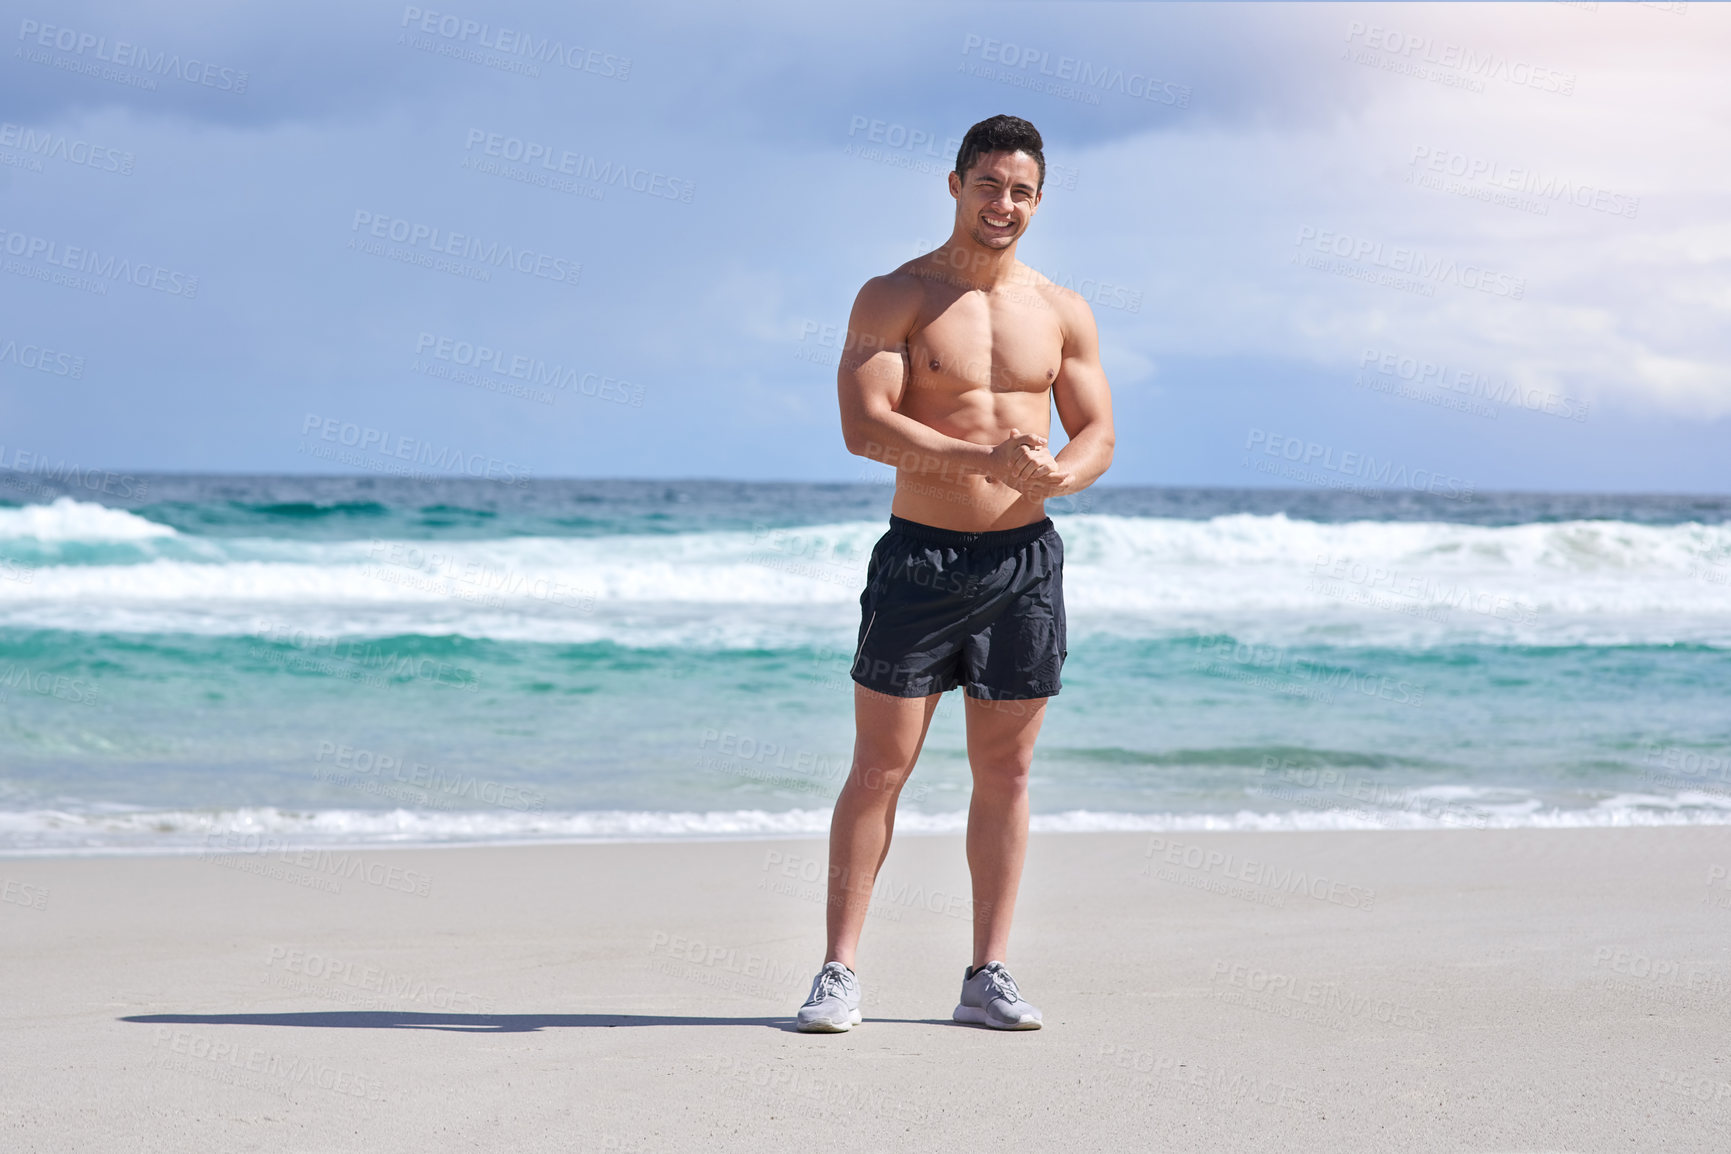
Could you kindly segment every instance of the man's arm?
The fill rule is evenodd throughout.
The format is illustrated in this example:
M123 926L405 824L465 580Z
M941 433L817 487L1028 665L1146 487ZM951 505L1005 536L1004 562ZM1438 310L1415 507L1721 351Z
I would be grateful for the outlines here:
M1029 495L1044 499L1074 494L1092 485L1112 463L1115 441L1110 391L1099 357L1097 326L1086 302L1074 293L1063 292L1059 304L1064 340L1060 370L1053 384L1053 398L1069 441L1054 459L1037 452L1034 464L1018 470L1010 483Z
M1017 432L996 447L953 438L896 411L910 378L905 346L917 315L919 294L894 283L889 277L877 277L867 282L855 299L838 371L838 391L844 440L849 452L905 470L951 475L982 474L1004 481L1014 466L1025 463L1031 451L1045 447L1045 438Z

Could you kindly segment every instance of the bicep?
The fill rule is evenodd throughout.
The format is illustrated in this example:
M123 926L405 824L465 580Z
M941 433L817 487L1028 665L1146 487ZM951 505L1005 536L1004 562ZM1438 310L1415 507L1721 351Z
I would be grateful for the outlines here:
M909 377L905 353L910 315L895 293L876 278L862 289L851 312L838 370L838 392L844 419L880 415L894 410L900 402Z
M1084 428L1101 422L1109 431L1112 419L1110 391L1100 358L1097 330L1092 316L1085 303L1078 300L1066 318L1064 351L1060 371L1053 385L1053 395L1060 419L1067 435L1073 438Z

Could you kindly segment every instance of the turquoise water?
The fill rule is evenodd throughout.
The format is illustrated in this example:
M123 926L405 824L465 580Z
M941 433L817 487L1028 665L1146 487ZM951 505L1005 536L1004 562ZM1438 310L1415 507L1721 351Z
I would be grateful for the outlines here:
M371 479L147 478L148 494L123 506L42 492L0 507L0 844L13 851L178 848L225 829L270 830L292 839L359 842L821 832L852 745L850 660L865 556L887 518L888 487L650 482L420 485ZM1035 815L1043 828L1362 828L1731 820L1731 586L1731 503L1715 498L1491 495L1473 504L1304 493L1106 489L1053 511L1066 541L1072 633L1063 694L1052 703L1035 766ZM968 784L960 697L949 695L903 802L903 830L958 828Z

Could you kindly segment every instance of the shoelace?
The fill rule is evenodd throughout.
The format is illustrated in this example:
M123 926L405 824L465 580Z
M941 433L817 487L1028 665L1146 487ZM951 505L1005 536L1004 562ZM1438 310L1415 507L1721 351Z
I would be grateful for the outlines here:
M806 1004L814 1004L833 994L839 995L845 992L846 982L843 972L827 967L819 973L812 995Z
M1013 1004L1020 1001L1019 990L1014 980L1006 970L1000 968L996 970L987 971L988 975L987 985L990 991L996 993Z

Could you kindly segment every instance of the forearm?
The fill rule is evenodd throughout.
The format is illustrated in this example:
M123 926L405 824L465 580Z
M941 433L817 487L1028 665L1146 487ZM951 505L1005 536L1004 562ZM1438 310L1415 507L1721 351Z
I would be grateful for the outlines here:
M858 455L890 465L899 470L953 477L988 473L993 446L977 444L949 436L894 411L875 416L861 415L854 420L847 440L850 451Z
M1054 458L1061 471L1068 475L1068 479L1061 487L1060 496L1079 492L1094 483L1109 467L1113 458L1115 438L1110 428L1101 424L1090 424L1077 432Z

